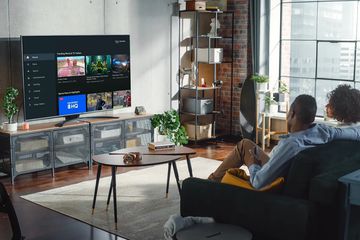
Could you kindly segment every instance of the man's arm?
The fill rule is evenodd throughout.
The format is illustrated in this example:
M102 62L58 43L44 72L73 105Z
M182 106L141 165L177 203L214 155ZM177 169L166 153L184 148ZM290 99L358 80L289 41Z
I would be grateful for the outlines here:
M260 165L256 164L252 164L249 166L250 178L251 183L254 188L259 189L269 184L277 178L283 176L286 170L289 163L289 160L293 157L301 150L295 141L289 142L285 140L285 141L278 145L272 154L268 162L261 167Z

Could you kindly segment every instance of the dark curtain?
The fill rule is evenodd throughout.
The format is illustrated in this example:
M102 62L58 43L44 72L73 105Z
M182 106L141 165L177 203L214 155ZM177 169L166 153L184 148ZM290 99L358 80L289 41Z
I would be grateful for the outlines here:
M249 25L248 29L249 35L248 40L251 50L251 56L248 57L248 61L251 61L251 66L249 66L248 76L246 80L244 81L241 92L240 107L240 123L243 138L254 140L255 138L256 110L255 84L250 78L254 73L258 73L268 75L269 71L268 57L269 47L269 17L270 1L264 0L249 0Z

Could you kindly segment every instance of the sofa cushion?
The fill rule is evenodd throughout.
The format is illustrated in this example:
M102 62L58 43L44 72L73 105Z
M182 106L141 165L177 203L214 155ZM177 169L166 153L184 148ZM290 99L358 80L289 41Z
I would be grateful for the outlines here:
M354 157L354 158L347 159L334 167L335 168L328 171L322 174L316 176L311 180L309 194L309 200L326 205L335 205L338 198L339 181L338 180L340 177L359 169L360 163L360 155L358 158Z
M182 216L195 216L212 217L218 222L237 225L244 227L254 234L254 239L301 240L309 240L309 236L316 228L317 211L315 205L309 201L301 199L297 199L282 195L265 192L259 192L245 189L226 184L223 184L202 179L192 178L188 178L183 181L180 206Z
M289 196L307 199L309 198L310 185L312 180L315 176L326 175L329 177L334 173L334 178L340 174L341 176L352 171L354 166L359 164L360 156L360 142L345 140L337 140L332 142L314 147L303 151L298 154L293 158L286 178L284 189L284 194ZM314 180L314 182L322 180ZM317 191L315 188L313 191Z

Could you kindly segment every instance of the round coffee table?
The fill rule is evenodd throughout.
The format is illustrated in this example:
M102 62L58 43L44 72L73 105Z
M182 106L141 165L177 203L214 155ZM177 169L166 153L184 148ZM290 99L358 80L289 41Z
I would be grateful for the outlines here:
M185 156L186 158L189 173L190 177L193 177L192 168L190 159L190 155L196 154L195 150L191 148L183 146L175 146L174 148L158 150L154 150L150 149L146 146L136 146L138 147L134 147L126 148L115 151L108 153L111 155L123 155L130 152L138 152L142 154L143 155L162 155L181 156ZM168 166L167 184L166 187L166 197L168 197L169 184L171 171L171 163L169 163ZM179 181L177 181L177 185L180 193L180 185Z
M112 171L112 175L111 184L107 201L107 206L109 203L112 190L113 192L114 216L115 220L115 224L117 224L117 208L116 185L116 167L140 167L156 165L163 164L167 163L173 165L174 173L177 183L179 182L179 177L176 164L176 160L180 159L180 156L164 155L142 155L142 160L134 163L124 163L123 156L106 154L99 155L93 156L93 161L97 162L98 164L97 174L94 194L93 201L92 209L92 213L94 213L95 206L98 188L102 167L103 165L110 166Z

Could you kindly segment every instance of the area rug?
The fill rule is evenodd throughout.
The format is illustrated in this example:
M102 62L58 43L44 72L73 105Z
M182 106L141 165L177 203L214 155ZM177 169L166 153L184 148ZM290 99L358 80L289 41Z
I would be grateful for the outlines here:
M82 221L94 226L132 240L156 240L163 239L163 226L169 216L179 212L179 207L180 199L173 171L171 173L170 185L168 198L165 198L166 183L167 175L167 164L163 164L157 166L131 171L117 175L117 193L118 225L115 229L113 210L113 203L111 199L108 211L106 208L106 201L111 179L110 177L105 177L100 179L95 211L93 215L91 214L92 202L95 185L95 180L85 181L80 183L23 196L22 198ZM199 157L191 159L193 171L193 176L201 178L205 178L218 167L221 162L210 159ZM180 179L186 179L189 175L186 161L178 161L177 163Z

